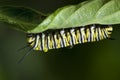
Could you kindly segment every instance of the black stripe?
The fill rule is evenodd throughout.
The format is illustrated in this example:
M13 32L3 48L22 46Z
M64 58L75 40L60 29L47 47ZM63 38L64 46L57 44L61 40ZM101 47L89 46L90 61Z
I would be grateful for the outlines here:
M48 37L50 35L47 34L45 39L46 39L47 48L49 49Z
M54 36L56 33L53 35L54 46L56 50L57 47L55 46L57 45L55 40Z

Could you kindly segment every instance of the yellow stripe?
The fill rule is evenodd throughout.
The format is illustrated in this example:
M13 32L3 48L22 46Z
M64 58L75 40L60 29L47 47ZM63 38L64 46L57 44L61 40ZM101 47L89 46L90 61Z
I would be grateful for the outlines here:
M56 34L55 33L54 37L56 44L56 48L61 48L61 38L59 34L58 35L58 39Z
M47 41L47 40L48 39L44 38L45 43L44 41L44 47L43 51L46 52L48 52Z
M65 33L62 35L65 47L69 46L69 43L66 36L65 37Z
M72 46L72 41L71 37L70 32L67 32L67 46L71 46L70 45Z
M48 38L49 49L53 49L54 43L53 44L54 40L53 42L53 37L49 35Z
M28 39L27 37L27 42L30 43L36 39L33 37L29 37Z

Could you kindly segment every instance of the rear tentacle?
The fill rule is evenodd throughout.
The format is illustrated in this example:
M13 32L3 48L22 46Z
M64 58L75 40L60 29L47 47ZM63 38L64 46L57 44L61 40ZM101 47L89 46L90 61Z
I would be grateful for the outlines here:
M30 48L26 54L18 61L18 64L22 62L25 58L25 57L29 55L33 48Z
M17 52L24 50L24 49L29 47L29 45L26 45L24 46L16 51L19 51Z

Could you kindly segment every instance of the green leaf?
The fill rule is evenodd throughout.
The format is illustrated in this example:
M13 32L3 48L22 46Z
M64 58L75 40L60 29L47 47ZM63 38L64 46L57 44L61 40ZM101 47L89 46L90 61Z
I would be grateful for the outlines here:
M17 26L11 26L11 27L16 29L19 30L29 33L37 33L45 31L49 29L59 29L66 28L79 27L88 25L93 24L111 25L116 24L120 24L120 18L119 20L120 12L120 0L91 0L87 1L80 3L76 5L71 5L63 7L58 9L50 15L47 18L47 16L43 14L38 11L34 10L30 8L23 7L9 6L4 6L0 7L0 21L15 25Z
M120 0L92 0L90 1L86 1L77 5L73 5L67 6L60 8L46 18L46 19L33 29L26 31L29 33L37 33L42 32L49 29L58 29L74 27L90 25L91 24L105 24L103 25L108 24L106 25L113 24L120 24Z
M16 26L9 26L18 30L20 30L26 32L33 29L40 23L41 23L44 18L46 18L46 14L45 16L44 14L29 8L24 7L10 6L1 6L0 9L0 21L15 25Z

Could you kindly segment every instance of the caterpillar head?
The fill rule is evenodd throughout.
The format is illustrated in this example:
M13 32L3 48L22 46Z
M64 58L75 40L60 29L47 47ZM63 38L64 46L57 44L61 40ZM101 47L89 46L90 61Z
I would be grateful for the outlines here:
M30 46L33 47L35 43L35 41L36 37L35 39L36 35L34 34L27 34L27 41Z
M109 36L109 38L112 33L113 29L113 27L111 26L109 26L104 29L108 32L107 33Z

